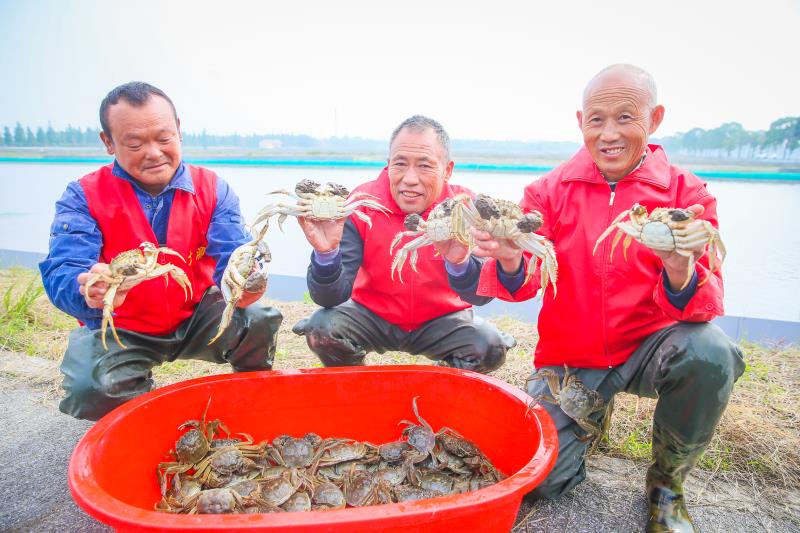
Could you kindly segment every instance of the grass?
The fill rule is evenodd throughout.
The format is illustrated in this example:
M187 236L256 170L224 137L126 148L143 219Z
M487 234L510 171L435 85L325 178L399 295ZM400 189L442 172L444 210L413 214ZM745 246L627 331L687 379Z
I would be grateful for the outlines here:
M795 488L800 484L800 348L791 346L763 346L742 342L747 364L744 374L735 387L729 405L709 446L698 465L705 475L744 480L764 486ZM0 349L28 354L59 362L66 346L69 331L76 326L75 320L55 309L44 296L38 276L30 270L0 270L0 294L3 298L0 313ZM615 400L615 410L607 439L600 445L597 453L643 462L649 460L651 428L655 400L620 393ZM279 334L274 369L309 368L322 366L306 346L305 339L291 333L291 326L316 308L309 302L270 302L283 312L284 318ZM516 337L518 345L509 351L505 365L491 374L522 389L531 370L531 355L538 339L534 326L508 316L491 320L500 328ZM228 366L188 360L168 363L154 369L155 378L160 386L200 376L230 372ZM429 364L426 358L397 352L367 355L367 364Z

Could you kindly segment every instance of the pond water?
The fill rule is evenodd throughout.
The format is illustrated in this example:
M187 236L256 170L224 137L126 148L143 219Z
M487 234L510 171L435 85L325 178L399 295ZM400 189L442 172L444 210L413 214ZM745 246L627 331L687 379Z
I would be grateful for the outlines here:
M724 268L726 292L725 307L728 315L800 322L800 187L799 183L707 179L709 190L717 197L721 230L728 252ZM46 253L55 204L68 183L96 169L99 164L0 163L0 182L5 192L0 198L0 249ZM378 175L376 168L292 168L227 166L207 164L230 183L240 198L243 216L249 221L268 201L266 192L278 189L290 189L302 178L337 182L351 188ZM284 225L284 233L271 229L269 243L273 256L272 273L304 277L311 250L295 221L288 219ZM518 201L526 184L538 175L525 173L459 172L456 166L452 182L502 198Z

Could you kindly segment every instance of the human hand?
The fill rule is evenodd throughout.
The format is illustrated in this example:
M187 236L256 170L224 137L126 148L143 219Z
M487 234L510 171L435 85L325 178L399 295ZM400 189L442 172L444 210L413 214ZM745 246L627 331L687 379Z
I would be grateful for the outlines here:
M319 220L302 217L297 217L297 220L306 238L316 252L322 253L329 252L339 247L342 238L344 225L347 218L332 220Z
M77 277L80 292L84 297L87 304L90 308L101 309L105 306L103 300L109 288L109 283L102 278L96 282L87 290L86 285L90 278L96 275L100 275L110 279L111 271L107 263L95 263L88 272L81 273ZM117 308L124 302L129 288L123 288L121 285L117 290L114 298L113 307Z
M508 239L498 239L494 237L489 233L485 231L469 228L476 244L471 253L478 257L488 257L495 258L501 266L505 272L513 273L519 269L522 259L522 249Z
M661 259L671 287L672 291L679 291L686 285L693 274L689 269L690 257L680 254L675 251L665 251L653 250L656 255ZM686 227L686 232L690 234L705 232L703 222L697 218L704 212L704 207L699 204L694 204L686 209L692 212L695 219ZM699 259L704 254L707 240L697 239L699 241L685 249L693 251L693 256L692 264Z
M240 308L244 308L259 300L265 292L267 287L267 281L268 277L266 272L256 270L249 275L244 284L242 294L236 305Z
M447 240L434 242L434 245L440 255L448 262L452 264L459 264L464 262L469 256L469 248L454 238Z

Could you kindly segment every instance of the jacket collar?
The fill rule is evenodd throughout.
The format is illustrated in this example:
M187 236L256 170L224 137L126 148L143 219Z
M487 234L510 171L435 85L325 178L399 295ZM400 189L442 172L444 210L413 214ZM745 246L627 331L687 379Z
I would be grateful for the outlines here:
M381 203L395 214L405 215L396 202L391 192L390 184L388 174L388 167L384 167L376 181L376 192L375 196L379 197ZM455 196L456 192L450 185L448 181L444 186L438 199L433 203L421 214L422 218L426 219L431 210L437 205L446 199Z
M164 194L174 189L181 189L194 195L194 187L190 172L182 161L178 167L174 176L165 188L157 196ZM145 194L148 194L128 172L121 167L115 158L112 169L112 174L117 177L128 181L138 190Z
M669 188L670 182L670 174L669 163L661 145L648 145L645 158L643 164L633 172L623 178L618 182L633 181L643 182L665 190ZM583 146L579 151L566 165L563 172L564 177L563 181L582 181L594 183L607 183L585 146Z

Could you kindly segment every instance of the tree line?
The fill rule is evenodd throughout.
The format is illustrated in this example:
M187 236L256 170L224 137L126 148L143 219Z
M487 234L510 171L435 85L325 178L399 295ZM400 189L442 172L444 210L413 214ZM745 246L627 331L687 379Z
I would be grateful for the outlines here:
M70 124L64 130L56 130L50 124L45 128L37 127L35 131L29 127L23 127L18 121L13 129L7 126L3 127L2 145L8 147L32 147L55 146L102 146L99 136L99 129L85 128L87 129L73 128Z
M654 140L672 152L701 157L734 158L745 158L772 157L786 159L791 157L793 152L800 147L800 116L779 118L772 123L768 130L754 131L746 130L739 122L729 122L712 129L695 128L689 131ZM186 146L204 148L282 149L295 150L359 150L380 151L387 149L385 140L344 137L320 139L306 135L266 134L241 135L237 133L226 135L215 135L204 130L199 133L184 133L183 142ZM83 146L87 147L102 146L99 137L99 129L73 127L69 124L65 129L57 130L50 125L46 128L38 127L34 130L17 122L13 128L4 125L1 145L9 147ZM512 151L517 152L542 150L559 152L565 149L564 145L573 143L528 143L517 141L506 141L453 140L453 150L504 152Z
M768 155L785 159L790 158L794 150L800 148L800 116L795 117L783 117L772 122L768 130L752 131L746 130L739 122L729 122L709 130L698 128L656 140L671 152L678 152L693 156L727 158L756 158Z

